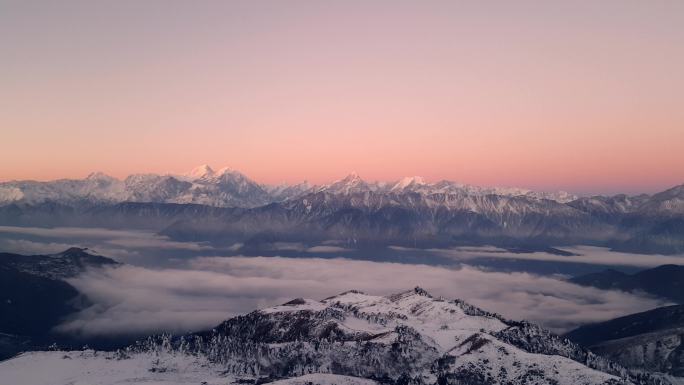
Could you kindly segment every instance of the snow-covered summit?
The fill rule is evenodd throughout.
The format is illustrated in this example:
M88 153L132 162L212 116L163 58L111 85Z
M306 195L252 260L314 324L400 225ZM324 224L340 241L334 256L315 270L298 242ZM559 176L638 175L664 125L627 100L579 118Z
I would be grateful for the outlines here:
M214 176L215 174L214 170L207 164L203 164L194 168L190 171L184 174L184 176L191 180L195 180Z
M349 195L349 194L377 190L377 184L372 184L365 181L355 172L351 172L350 174L343 178L322 186L318 188L318 191L323 191L334 194Z
M415 187L425 186L427 184L422 177L416 176L411 177L405 177L401 179L397 182L391 187L390 191L402 191L408 188Z
M403 326L414 328L430 340L434 347L441 352L445 352L454 347L458 340L466 338L474 332L484 331L495 333L507 327L503 320L494 314L483 311L473 311L474 307L458 302L435 298L422 288L418 287L413 289L387 296L369 295L359 291L351 290L320 301L303 299L295 299L282 305L258 311L266 314L303 312L321 312L342 309L346 312L353 312L354 318L367 319L382 319L379 325L371 321L361 322L357 319L346 318L336 322L341 329L358 334L368 333L375 334L390 333L394 327Z

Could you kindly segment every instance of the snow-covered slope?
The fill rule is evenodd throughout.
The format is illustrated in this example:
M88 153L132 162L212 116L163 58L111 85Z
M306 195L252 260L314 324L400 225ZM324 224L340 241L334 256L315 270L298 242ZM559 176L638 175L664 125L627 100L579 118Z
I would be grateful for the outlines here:
M605 341L591 347L591 349L624 365L636 368L666 373L684 378L684 328L672 328L613 340Z
M220 374L220 370L201 357L193 357L181 355L146 353L124 356L120 354L88 350L80 352L29 352L7 361L0 362L0 383L10 385L94 385L137 384L172 385L215 385L231 383L232 378Z
M644 312L629 315L596 324L585 325L568 333L567 337L590 348L624 365L639 369L666 373L684 378L684 305L674 305L659 308Z
M684 185L680 185L654 195L649 200L642 208L643 210L647 210L654 214L658 213L677 214L684 214Z
M296 377L271 382L272 385L377 385L378 382L368 379L357 377L339 375L318 373L308 374Z
M205 358L170 352L154 352L133 354L87 351L63 352L55 351L25 353L9 361L0 362L0 383L10 385L127 385L138 384L161 385L211 385L244 384L243 380L224 372L220 366L210 362ZM376 381L357 377L317 373L269 382L274 385L378 385Z
M306 181L296 184L290 184L284 183L277 185L266 185L262 186L271 196L274 201L283 201L303 195L313 190L314 186Z

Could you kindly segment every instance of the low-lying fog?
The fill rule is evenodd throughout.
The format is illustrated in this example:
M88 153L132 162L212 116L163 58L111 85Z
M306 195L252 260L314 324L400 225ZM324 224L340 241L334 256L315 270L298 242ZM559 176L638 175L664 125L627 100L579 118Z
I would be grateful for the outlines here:
M599 321L664 305L663 301L648 296L577 286L563 280L571 275L602 270L609 267L632 271L664 264L684 262L684 257L618 253L602 248L579 246L564 249L573 255L538 252L514 253L490 247L418 250L393 247L373 253L345 249L332 241L321 245L275 244L268 256L240 256L240 245L217 249L205 244L173 241L149 232L99 229L0 227L0 251L27 254L55 253L72 246L87 247L94 252L126 263L122 267L89 272L69 281L95 304L59 326L61 331L91 336L187 331L208 328L231 316L282 303L297 297L319 299L351 289L382 295L421 286L435 295L462 299L470 303L513 319L528 319L560 333L584 323Z

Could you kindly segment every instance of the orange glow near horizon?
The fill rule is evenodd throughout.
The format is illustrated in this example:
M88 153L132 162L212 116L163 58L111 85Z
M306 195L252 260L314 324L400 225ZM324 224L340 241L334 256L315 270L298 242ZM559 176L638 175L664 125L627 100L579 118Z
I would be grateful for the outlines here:
M417 174L431 181L446 179L485 186L502 185L580 193L655 192L684 182L684 3L677 1L650 3L618 1L596 2L501 2L490 6L449 2L264 2L188 3L171 1L94 3L75 2L37 6L22 2L0 5L0 45L4 51L0 85L0 180L81 178L96 170L121 178L135 172L180 173L200 164L237 169L260 183L300 182L325 183L355 171L368 180L392 180Z

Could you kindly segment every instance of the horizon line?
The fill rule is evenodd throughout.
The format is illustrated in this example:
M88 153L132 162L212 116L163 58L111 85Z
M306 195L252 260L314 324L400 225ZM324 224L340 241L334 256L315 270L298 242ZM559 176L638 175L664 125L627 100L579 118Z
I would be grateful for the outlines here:
M426 178L419 175L407 175L399 178L381 179L364 179L354 169L340 178L330 179L322 183L314 183L305 178L296 182L288 182L284 180L277 183L265 183L251 177L237 168L226 166L216 169L207 164L202 164L184 172L139 172L129 173L124 176L114 176L109 173L101 171L93 171L82 177L71 177L45 178L0 179L0 184L27 182L47 183L61 181L82 181L94 176L100 175L119 181L123 181L130 177L138 175L152 175L173 177L177 179L181 178L194 178L190 175L196 170L204 168L213 176L222 175L228 172L238 173L253 182L261 186L293 186L298 184L307 183L313 188L334 184L350 177L356 177L367 183L397 183L405 179L419 178L426 184L430 185L442 182L447 182L465 186L489 188L503 188L527 190L533 192L566 193L580 197L625 195L630 196L651 195L684 185L684 181L667 186L652 193L642 192L628 192L606 193L567 191L567 189L551 189L528 187L519 185L497 184L483 184L469 183L447 178ZM201 177L197 177L190 180L196 180Z

